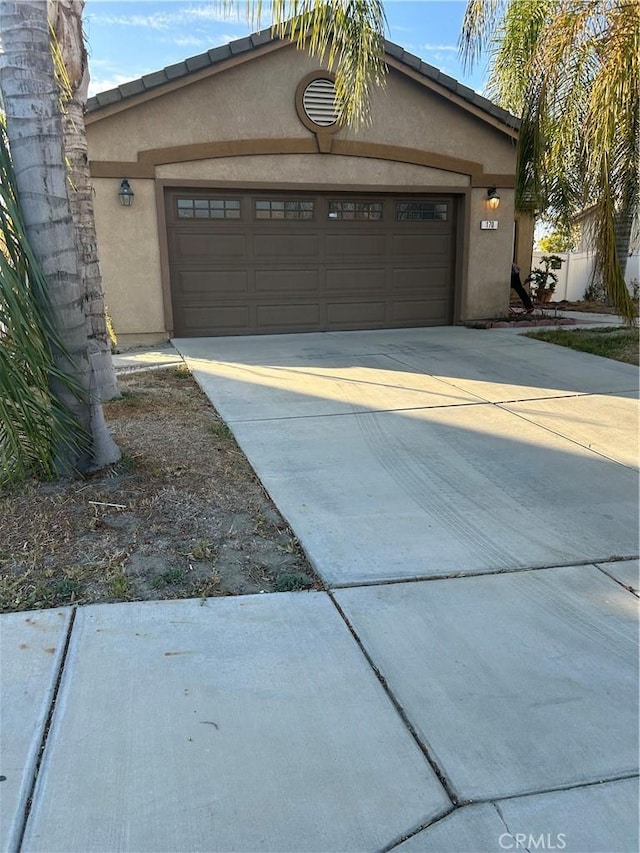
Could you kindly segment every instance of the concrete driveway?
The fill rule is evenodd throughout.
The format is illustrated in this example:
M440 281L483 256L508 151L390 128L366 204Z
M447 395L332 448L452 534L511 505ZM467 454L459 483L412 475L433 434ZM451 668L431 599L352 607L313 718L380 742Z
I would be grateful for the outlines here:
M634 367L538 342L513 333L450 328L235 339L181 340L176 343L203 389L228 423L268 491L293 528L352 633L406 721L456 808L397 846L397 850L452 852L543 848L576 851L631 851L637 848L638 746L638 372Z
M175 342L227 423L327 584L326 590L199 600L133 602L1 616L0 849L16 853L168 853L202 851L249 853L491 853L540 849L576 853L636 853L638 847L638 587L637 370L498 331L450 328Z
M608 561L638 556L638 373L634 367L538 342L509 332L445 328L258 337L178 340L176 344L197 379L231 429L270 494L295 531L314 566L327 584L336 587L403 579L431 578Z

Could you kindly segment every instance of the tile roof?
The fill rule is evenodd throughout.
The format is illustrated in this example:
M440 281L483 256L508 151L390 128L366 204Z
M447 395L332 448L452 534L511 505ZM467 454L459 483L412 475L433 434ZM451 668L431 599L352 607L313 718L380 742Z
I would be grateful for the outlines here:
M222 62L234 56L250 52L266 44L280 40L267 30L237 40L195 56L188 58L183 61L96 95L88 99L87 111L91 113L139 94L150 91L169 82ZM387 55L478 108L510 128L519 128L520 120L513 115L441 71L386 39L384 45Z

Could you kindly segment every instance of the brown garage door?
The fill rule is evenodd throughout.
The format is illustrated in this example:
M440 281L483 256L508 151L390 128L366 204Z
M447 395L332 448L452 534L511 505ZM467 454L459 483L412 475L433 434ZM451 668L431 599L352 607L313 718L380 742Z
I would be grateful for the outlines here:
M228 192L173 189L165 191L174 333L181 336L269 333L442 325L452 322L455 213L453 198L435 196L413 197L306 193Z

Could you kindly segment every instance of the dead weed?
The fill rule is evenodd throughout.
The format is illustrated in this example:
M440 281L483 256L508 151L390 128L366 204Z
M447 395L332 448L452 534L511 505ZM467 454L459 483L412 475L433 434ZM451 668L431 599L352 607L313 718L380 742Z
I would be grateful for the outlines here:
M120 382L122 400L105 405L105 416L124 455L120 463L83 480L46 483L31 481L16 492L0 495L0 612L62 606L69 604L243 594L320 586L292 532L276 510L226 426L202 394L185 368L122 375Z

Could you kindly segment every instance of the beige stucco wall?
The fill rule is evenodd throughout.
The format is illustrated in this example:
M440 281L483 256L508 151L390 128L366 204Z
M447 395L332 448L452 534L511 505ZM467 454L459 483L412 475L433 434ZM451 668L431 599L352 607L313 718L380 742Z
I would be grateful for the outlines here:
M289 138L308 139L312 136L299 120L295 107L295 89L305 74L318 68L318 61L291 47L287 47L146 102L97 122L90 118L87 130L92 160L136 160L139 151L211 141L265 138ZM449 156L483 163L486 172L507 173L515 168L515 150L513 142L494 128L398 72L391 70L385 89L375 91L372 100L370 126L357 132L346 128L339 131L335 139L361 140L443 153Z
M299 120L295 108L295 90L301 78L319 63L289 46L98 120L100 113L88 117L87 133L91 161L121 162L122 177L129 177L136 196L132 209L121 208L116 197L120 179L94 179L99 248L107 298L117 332L125 345L166 337L156 202L156 183L152 178L136 179L127 174L126 161L136 162L142 152L198 143L283 137L308 142L315 139ZM509 270L513 249L513 193L501 187L502 204L495 215L486 210L486 186L470 191L470 168L454 171L374 158L315 153L237 156L177 163L157 157L154 178L164 180L287 183L354 185L359 187L402 186L422 187L426 193L441 188L459 192L470 208L465 211L463 243L468 258L460 264L466 273L461 289L460 320L494 316L504 311L508 303ZM334 138L402 147L480 164L485 174L512 174L515 168L515 144L511 138L399 72L391 71L385 89L373 95L370 127L356 132L342 128ZM480 219L499 219L499 231L480 231Z
M118 199L119 179L94 179L94 204L100 264L105 288L106 303L120 343L124 345L160 341L166 338L161 280L160 257L155 197L155 182L151 180L138 180L134 182L135 197L133 207L121 207Z
M487 210L487 194L485 189L473 189L470 195L468 225L468 282L462 308L462 320L496 317L506 313L510 288L510 277L514 238L514 194L512 190L500 190L501 203L497 211ZM498 221L498 230L481 230L482 220Z
M392 72L387 79L386 89L375 92L372 101L372 125L364 132L355 132L347 128L341 131L337 138L352 139L364 138L384 144L423 149L427 151L443 153L451 157L482 163L485 172L505 173L515 170L515 146L513 141L491 126L414 81L397 72Z
M365 184L373 187L377 185L465 187L469 185L469 176L410 164L367 158L350 157L328 154L304 155L286 155L258 155L169 164L156 167L156 175L160 178L169 179L258 182L357 185Z

